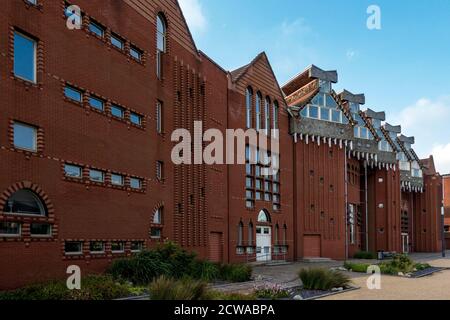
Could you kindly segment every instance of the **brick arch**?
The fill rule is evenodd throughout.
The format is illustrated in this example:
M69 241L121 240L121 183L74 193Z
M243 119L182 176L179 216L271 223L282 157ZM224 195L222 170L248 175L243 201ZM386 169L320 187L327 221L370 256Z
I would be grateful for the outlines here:
M151 215L150 224L153 225L154 218L157 211L158 210L165 207L163 201L160 202L156 205L154 207ZM164 220L163 219L162 224L164 224ZM162 218L164 218L163 216Z
M16 192L23 189L26 189L34 192L44 204L47 210L48 218L54 218L54 208L53 204L44 190L36 184L28 181L24 181L22 182L18 182L11 186L2 193L0 197L0 208L4 208L7 200Z

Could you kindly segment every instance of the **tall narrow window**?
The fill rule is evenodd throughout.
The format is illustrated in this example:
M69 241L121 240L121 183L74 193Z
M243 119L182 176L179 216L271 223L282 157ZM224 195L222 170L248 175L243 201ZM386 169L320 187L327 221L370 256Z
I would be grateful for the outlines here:
M163 133L163 110L162 103L159 101L158 100L156 107L156 125L157 133L159 134Z
M261 109L262 97L260 92L257 93L255 109L256 119L256 130L260 130L261 128Z
M253 92L251 88L247 88L246 93L246 124L247 128L251 128L252 126L252 108Z
M275 101L273 107L273 129L277 129L279 128L278 126L279 110L279 106L277 101Z
M277 223L275 227L274 237L274 241L275 245L278 245L279 243L279 226Z
M356 206L352 204L349 205L348 213L348 217L349 233L349 239L351 244L355 244L355 218L356 212L355 208Z
M283 245L287 245L287 227L285 224L283 227L283 233L282 237Z
M18 32L14 32L14 74L16 77L36 83L36 41Z
M156 176L158 180L158 181L162 181L164 178L164 163L161 161L157 161L156 166Z
M264 117L265 121L264 126L266 134L267 136L270 132L270 108L271 102L269 97L266 97L265 102L264 113Z
M162 57L163 55L166 51L166 25L164 17L160 14L157 17L157 59L156 63L157 69L157 75L158 79L162 79Z
M238 239L237 244L238 246L242 246L243 244L243 231L244 227L242 222L240 222L238 226Z
M253 231L254 233L253 227L253 223L250 222L248 228L248 244L249 246L253 246Z

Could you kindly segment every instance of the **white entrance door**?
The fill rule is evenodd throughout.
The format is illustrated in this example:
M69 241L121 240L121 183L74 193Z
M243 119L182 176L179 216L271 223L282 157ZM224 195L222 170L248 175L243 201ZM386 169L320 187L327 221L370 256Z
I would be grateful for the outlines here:
M272 228L268 227L257 226L256 229L256 241L257 257L257 261L270 261L272 260L271 251L271 229Z
M403 253L409 253L409 235L407 233L403 233L402 236L402 247Z

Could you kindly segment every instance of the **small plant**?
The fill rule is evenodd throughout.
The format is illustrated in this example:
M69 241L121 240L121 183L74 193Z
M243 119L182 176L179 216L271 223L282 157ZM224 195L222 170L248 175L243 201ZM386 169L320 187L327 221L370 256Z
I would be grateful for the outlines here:
M150 284L149 290L150 294L150 298L153 300L175 300L194 301L203 300L207 295L207 286L205 282L188 279L177 280L166 278L165 276L161 276Z
M220 270L218 265L214 263L207 261L198 260L193 263L192 272L191 276L194 278L203 280L209 282L211 282L219 278L220 278Z
M344 268L350 271L356 272L359 273L366 273L368 268L369 268L369 264L353 263L349 262L345 262L344 264Z
M394 255L392 261L386 262L379 264L381 271L383 274L394 275L399 275L397 274L402 273L404 274L414 272L416 268L417 268L415 263L406 255L402 254L396 254L398 255Z
M252 272L252 267L248 265L240 264L225 264L220 266L220 279L225 281L236 282L245 282L251 280Z
M303 284L303 288L307 290L319 290L328 291L334 288L345 288L349 286L351 282L348 276L341 272L335 270L331 270L319 268L315 268L311 269L303 269L299 271L299 277Z
M354 256L354 259L369 260L373 260L377 259L377 255L375 253L371 252L363 251L359 251L361 252L357 252Z
M278 285L274 284L266 284L262 286L260 286L255 288L254 293L254 294L257 298L264 299L270 299L274 300L286 298L290 297L290 294L288 290L282 289L282 287Z
M431 268L431 266L429 264L425 263L426 264L422 263L418 263L415 265L415 269L418 271L421 271Z

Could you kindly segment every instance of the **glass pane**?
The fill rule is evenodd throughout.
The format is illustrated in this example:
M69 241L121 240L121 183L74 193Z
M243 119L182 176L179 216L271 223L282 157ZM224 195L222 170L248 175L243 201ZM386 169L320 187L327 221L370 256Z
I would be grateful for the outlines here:
M89 30L95 34L100 37L103 37L104 35L104 29L99 25L97 23L91 22L89 25Z
M132 242L131 245L131 250L135 252L137 251L141 251L143 248L143 243L141 242Z
M141 116L138 115L134 113L131 113L130 118L130 119L132 123L137 125L141 125Z
M302 109L300 113L301 116L304 117L308 117L308 107L306 107Z
M332 110L332 121L335 122L341 123L341 111L337 110Z
M130 48L130 55L134 58L138 60L141 60L141 56L143 54L138 50L134 48Z
M256 192L256 200L260 201L261 199L262 201L262 193L260 192Z
M250 164L246 164L246 173L247 175L251 175L253 174L252 169L252 165Z
M111 244L111 248L112 252L123 252L124 250L124 243L122 242L112 242Z
M366 128L361 127L360 133L360 135L361 133L360 138L367 139L368 139L368 129Z
M161 229L157 228L151 228L151 237L154 238L161 238Z
M14 35L14 74L19 77L36 83L36 42L27 37L16 32Z
M104 252L104 243L102 242L90 242L90 251L93 252Z
M48 224L32 223L30 227L30 232L32 236L50 236L51 234L51 226Z
M113 185L117 185L122 186L124 182L123 181L123 176L115 174L112 174L111 177L111 182Z
M273 185L273 192L274 192L278 193L279 191L279 187L280 189L279 184L275 183Z
M65 87L65 96L70 99L80 102L82 102L82 93L79 91L73 88L69 87Z
M104 182L104 173L101 171L94 170L90 170L90 179L91 181L100 182Z
M249 190L247 190L246 193L246 198L249 199L253 199L253 192Z
M116 117L121 118L123 119L124 117L124 109L118 106L114 105L111 106L111 111L112 115Z
M253 186L253 179L251 178L246 178L246 187L248 188L252 188Z
M325 96L321 93L320 93L314 97L311 102L312 105L319 106L323 106L325 105L324 100L325 102L324 97Z
M321 113L321 120L330 121L330 112L331 110L327 108L322 108L320 109Z
M256 181L256 189L258 190L262 190L262 180L258 179Z
M20 235L21 233L21 226L19 223L9 222L0 222L0 235Z
M65 252L71 254L71 253L74 254L74 253L77 254L82 253L82 243L80 242L65 242Z
M90 96L89 102L92 107L101 111L105 110L104 109L104 101L97 98L91 97Z
M70 165L65 165L65 172L66 176L73 178L81 178L82 176L82 171L81 167Z
M309 117L314 119L318 119L319 115L319 111L318 107L312 106L310 106L309 109Z
M14 146L18 148L34 151L36 151L36 128L26 125L18 123L14 123Z
M130 180L130 184L131 188L136 189L141 189L141 180L136 178L131 178Z
M122 50L124 45L122 40L115 36L111 36L111 44L116 47Z
M326 95L326 106L330 108L337 108L338 106L337 104L331 95Z

